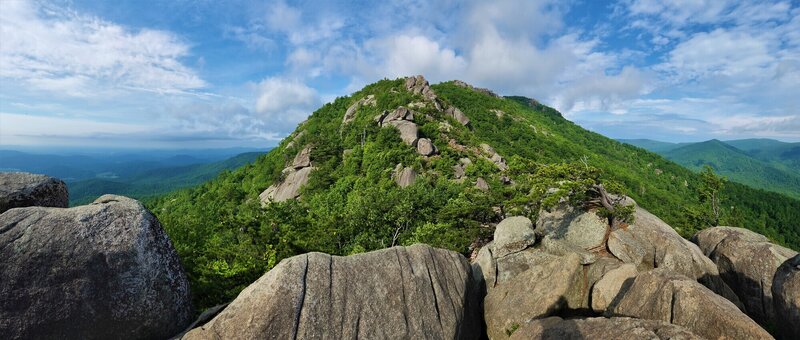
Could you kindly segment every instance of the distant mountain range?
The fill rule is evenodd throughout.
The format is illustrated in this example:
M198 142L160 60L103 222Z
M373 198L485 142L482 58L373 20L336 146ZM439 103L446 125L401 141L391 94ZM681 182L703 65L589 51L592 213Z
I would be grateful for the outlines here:
M727 177L731 180L759 188L785 194L800 199L800 143L790 143L769 139L747 139L726 141L712 140L695 143L672 143L643 139L628 139L620 141L655 152L690 169L697 171L706 165L710 165L715 171Z
M70 205L76 205L87 204L103 194L117 194L137 198L142 198L161 194L182 188L195 186L214 178L225 170L233 170L251 162L264 153L258 152L240 154L225 160L204 164L195 164L175 167L151 169L129 177L110 179L95 178L67 183L70 195Z
M118 194L139 199L172 191L178 189L198 185L215 177L224 170L232 170L252 162L267 150L240 153L243 149L216 149L212 150L148 150L104 153L88 152L77 154L46 154L8 150L0 150L0 171L19 171L43 174L63 179L67 184L70 195L70 205L88 204L102 194Z

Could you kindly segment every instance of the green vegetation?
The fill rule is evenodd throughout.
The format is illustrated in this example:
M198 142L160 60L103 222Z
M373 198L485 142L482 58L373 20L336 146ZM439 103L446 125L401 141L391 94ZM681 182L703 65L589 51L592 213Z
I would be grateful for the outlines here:
M244 153L222 161L205 164L198 164L167 168L154 169L145 171L129 177L110 179L102 179L98 178L71 182L67 182L70 195L70 206L87 204L104 194L117 194L140 199L173 191L177 189L198 185L215 177L223 170L235 169L253 161L263 153L252 152Z
M561 117L557 111L523 97L497 98L449 83L432 86L443 103L456 105L472 120L470 129L429 106L415 109L420 135L431 139L441 152L436 157L420 157L413 148L403 143L394 128L379 128L372 119L381 112L424 99L405 90L403 79L379 81L348 97L339 98L317 110L297 131L271 152L234 171L223 171L217 178L194 188L182 190L146 201L168 232L188 273L198 309L228 301L283 258L310 251L346 255L392 246L422 242L468 254L473 241L492 235L491 225L506 216L523 215L535 219L540 208L554 205L563 197L576 204L596 199L598 185L612 193L631 195L638 203L675 227L682 235L689 236L701 228L686 215L686 207L700 205L697 192L702 182L698 175L649 151L626 145L585 130ZM800 201L734 184L724 186L721 204L733 212L721 222L753 229L795 249L800 248ZM261 206L258 196L266 187L283 179L281 172L305 145L313 145L311 156L315 169L303 190L301 199ZM391 178L397 163L413 167L420 175L414 184L402 189ZM488 143L507 159L508 170L501 174L492 162L480 156L480 143ZM355 120L345 126L340 125L347 107L369 94L374 94L378 105L359 108ZM627 221L631 210L612 205L613 209L600 212L610 220ZM453 166L466 156L473 162L465 168L467 180L455 180ZM491 190L483 191L473 185L478 177L484 178Z
M734 181L754 187L784 194L796 198L800 198L800 143L787 143L766 139L748 139L744 140L727 141L711 140L705 142L685 144L676 144L645 140L625 140L625 142L656 152L677 163L698 172L706 165L710 166L716 171Z

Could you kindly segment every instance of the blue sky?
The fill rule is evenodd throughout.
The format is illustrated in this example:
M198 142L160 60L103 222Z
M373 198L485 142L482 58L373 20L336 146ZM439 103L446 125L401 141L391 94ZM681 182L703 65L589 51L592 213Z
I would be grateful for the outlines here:
M505 95L525 95L554 107L581 126L614 138L646 138L673 141L762 137L800 142L800 1L651 0L603 1L384 1L380 2L167 0L161 1L33 1L1 0L0 5L0 144L111 147L217 147L274 145L320 105L380 79L423 74L432 82L460 79Z

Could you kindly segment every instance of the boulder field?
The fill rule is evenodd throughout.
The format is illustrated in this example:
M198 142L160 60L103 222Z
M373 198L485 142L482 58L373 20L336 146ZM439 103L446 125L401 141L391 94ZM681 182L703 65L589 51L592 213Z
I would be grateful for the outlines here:
M747 230L724 227L705 229L688 242L654 215L635 205L632 222L613 229L596 212L563 204L539 212L536 223L523 216L508 217L495 227L493 240L481 248L472 263L458 253L421 244L391 248L343 257L311 252L285 259L241 292L231 303L211 308L194 321L188 284L178 257L157 219L136 200L107 194L89 205L71 208L33 206L12 208L0 215L0 334L9 339L100 338L153 339L329 339L352 338L377 339L750 339L796 339L800 334L800 255ZM311 168L311 148L301 151L290 166L293 170ZM35 176L31 182L55 183ZM32 183L16 186L24 189L37 185ZM37 202L52 202L41 196Z

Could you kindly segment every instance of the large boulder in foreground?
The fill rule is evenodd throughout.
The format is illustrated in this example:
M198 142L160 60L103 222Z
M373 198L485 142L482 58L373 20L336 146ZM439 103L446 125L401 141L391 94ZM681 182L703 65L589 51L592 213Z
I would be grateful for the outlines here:
M694 334L686 328L661 321L637 319L623 317L605 318L591 318L563 319L559 317L551 317L549 318L535 320L522 326L511 333L510 339L526 339L531 340L535 339L548 340L577 339L615 339L638 340L668 339L675 340L702 340L703 338Z
M629 287L625 288L606 310L606 316L622 316L664 321L685 327L697 335L710 339L772 339L771 335L741 311L731 302L708 289L694 280L662 268L637 275Z
M345 257L332 256L319 253L304 254L284 260L244 290L226 309L207 324L188 333L183 339L253 339L262 338L285 339L314 339L319 338L342 339L417 339L422 338L445 339L470 339L480 337L480 316L469 264L460 254L423 245L415 245L408 247L397 247Z
M775 328L780 337L787 339L796 339L800 338L800 255L797 255L792 258L784 262L778 269L775 274L772 286L772 292L777 324Z
M575 309L583 304L583 295L580 284L584 274L581 266L579 257L575 254L570 254L562 257L540 252L532 252L528 267L515 276L489 290L484 300L484 315L489 339L499 339L505 337L517 327L533 319L545 317L558 310L569 309Z
M680 236L674 229L657 217L641 207L637 206L634 215L634 222L627 227L618 229L611 232L607 243L608 249L613 255L624 262L636 265L640 272L656 268L662 268L685 276L695 280L706 286L716 293L728 299L741 308L741 303L731 289L719 276L719 272L716 265L707 257L703 253L698 246Z
M35 207L12 209L0 215L0 281L0 331L6 339L110 339L114 338L143 339L167 338L179 332L190 322L193 315L188 283L176 252L157 219L137 201L122 196L104 195L92 204L68 209Z
M798 253L787 248L770 243L766 237L757 233L742 228L722 227L715 227L706 229L696 234L692 239L700 248L717 266L723 280L731 287L745 307L746 313L762 325L775 326L776 314L773 307L773 299L772 290L773 278L779 266Z
M0 174L0 214L12 208L33 206L54 207L60 207L64 208L68 206L68 193L67 188L64 182L58 179L43 175L19 172L6 172Z

